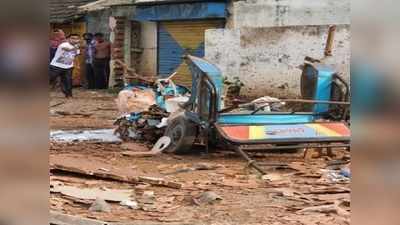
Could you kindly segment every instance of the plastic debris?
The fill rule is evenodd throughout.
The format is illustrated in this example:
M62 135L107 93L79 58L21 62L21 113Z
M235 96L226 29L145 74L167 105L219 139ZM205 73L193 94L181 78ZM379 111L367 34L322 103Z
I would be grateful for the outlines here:
M185 96L178 96L180 97L176 97L168 99L165 102L165 107L167 112L172 113L178 111L180 108L180 104L187 102L189 99L189 97Z
M168 118L162 118L160 123L155 126L158 128L160 128L167 127L168 123Z
M322 170L323 174L322 178L320 179L324 180L328 180L326 181L334 183L345 182L349 182L350 180L350 178L345 176L341 174L341 171L331 170Z
M350 168L346 167L344 169L343 167L340 171L340 175L345 176L343 177L351 178L351 173Z
M132 209L138 209L140 208L138 204L138 202L132 200L126 199L128 200L124 200L120 202L121 207L122 206L126 206Z
M118 98L116 99L116 103L119 111L121 115L133 112L140 112L148 110L152 105L156 104L156 98L153 89L149 88L142 88L144 89L136 88L132 88L134 89L129 89L123 90L118 94Z
M151 150L152 153L156 154L160 153L166 149L171 143L171 138L167 136L164 136L160 138L156 143Z
M276 98L268 96L264 96L264 97L259 98L252 101L251 103L254 104L255 109L260 107L264 107L263 111L269 112L274 111L279 111L280 108L285 105L285 103L280 101L278 98Z
M121 142L121 139L116 136L113 129L100 129L98 130L81 130L61 131L63 130L55 131L51 131L50 134L50 140L58 142L80 142L87 141L106 142L110 142L112 143L117 142Z

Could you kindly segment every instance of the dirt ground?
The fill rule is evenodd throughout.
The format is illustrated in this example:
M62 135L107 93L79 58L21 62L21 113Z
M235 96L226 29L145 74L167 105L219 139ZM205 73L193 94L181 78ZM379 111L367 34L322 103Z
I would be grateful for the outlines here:
M331 181L326 175L326 167L334 168L333 164L349 157L348 153L343 150L335 151L336 157L323 156L315 158L310 154L304 159L303 152L293 153L272 153L255 156L258 162L270 165L266 168L268 175L263 177L253 169L249 169L246 162L236 155L228 151L216 150L207 154L202 151L180 156L164 154L146 158L127 156L121 143L60 143L52 142L50 149L50 184L54 183L82 188L123 189L132 190L135 198L142 205L143 192L154 191L154 197L151 202L144 202L145 207L131 209L118 203L108 203L111 207L111 212L93 212L88 209L93 201L79 199L56 192L50 192L50 210L61 213L110 222L153 221L163 224L178 223L182 224L249 225L254 224L267 225L314 225L350 224L350 181ZM51 130L92 129L104 128L113 128L113 121L118 115L114 100L117 95L102 91L89 91L74 89L74 99L66 101L59 92L52 92L49 112ZM78 172L67 172L53 169L57 166L72 167L85 171L104 171L126 177L154 177L181 184L182 188L174 188L149 184L145 182L125 182L112 179L102 179L83 175ZM199 202L199 196L208 191L216 193L220 199L207 203ZM131 143L139 151L146 151L150 147L140 143Z

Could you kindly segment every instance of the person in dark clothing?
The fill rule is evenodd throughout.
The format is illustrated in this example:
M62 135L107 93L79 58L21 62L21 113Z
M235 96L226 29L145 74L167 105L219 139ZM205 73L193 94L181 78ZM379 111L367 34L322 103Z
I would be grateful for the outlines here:
M95 51L95 44L94 35L91 33L86 33L82 35L85 40L85 71L87 83L87 88L90 89L96 89L96 81L93 68L94 55Z
M49 70L51 82L54 83L58 76L59 78L60 76L61 85L61 89L64 94L66 98L68 98L72 97L72 69L65 69L53 66L52 67L51 65Z
M95 46L95 51L93 63L96 83L96 87L100 89L107 89L108 87L109 77L110 73L110 69L109 65L111 56L111 44L104 39L104 34L100 33L96 33L95 36L96 43Z
M61 79L62 87L62 91L67 99L68 98L72 97L72 72L73 70L75 57L80 54L79 44L80 40L80 36L76 34L72 34L68 36L68 41L63 43L58 46L56 53L50 64L49 70L50 74L50 82L56 80L59 76Z

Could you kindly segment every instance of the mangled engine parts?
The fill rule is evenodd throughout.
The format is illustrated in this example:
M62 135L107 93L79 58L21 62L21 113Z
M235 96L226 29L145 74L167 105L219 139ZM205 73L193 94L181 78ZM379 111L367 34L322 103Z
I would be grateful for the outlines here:
M164 127L162 127L162 122L164 118L168 118L169 113L165 110L156 105L152 105L148 110L138 113L132 113L128 115L118 118L114 124L118 126L114 133L119 135L121 139L125 141L134 140L139 140L153 142L157 141L164 133Z
M116 101L119 111L121 115L114 124L118 126L115 132L123 141L137 140L154 143L161 137L163 136L167 124L168 118L176 114L180 109L180 104L185 102L189 99L187 95L190 92L184 87L175 85L172 80L166 79L159 79L154 87L138 86L131 86L126 88L120 92Z

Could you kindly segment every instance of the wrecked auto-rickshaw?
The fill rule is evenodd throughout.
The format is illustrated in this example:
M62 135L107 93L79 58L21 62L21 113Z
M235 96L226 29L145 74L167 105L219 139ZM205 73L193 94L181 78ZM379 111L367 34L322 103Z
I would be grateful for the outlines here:
M163 136L168 119L169 119L180 110L179 104L189 101L190 91L186 87L179 85L175 85L172 79L175 74L170 76L169 78L159 79L153 82L142 82L132 83L128 85L120 92L116 101L119 110L122 115L115 121L114 125L117 125L115 132L123 141L136 140L153 143Z
M141 137L148 141L154 142L163 135L170 138L170 142L165 151L171 153L184 153L192 150L194 145L203 145L207 150L211 146L221 145L225 148L232 149L248 161L249 165L264 174L263 169L247 153L252 153L279 150L316 149L327 149L329 153L335 148L350 149L349 109L350 89L346 81L332 68L321 61L307 56L303 65L300 83L302 99L279 99L268 97L263 97L250 102L229 101L226 108L224 80L220 70L213 64L203 59L188 55L184 57L191 72L192 84L190 90L182 86L175 85L172 79L174 74L168 78L157 80L152 86L140 87L132 87L149 90L154 94L155 104L139 112L131 112L117 120L117 132L123 137ZM335 26L330 26L325 52L326 57L331 56ZM282 108L291 104L301 104L301 107L288 107Z
M249 157L248 152L256 152L279 149L340 148L350 148L350 130L348 126L349 112L349 85L335 71L322 64L317 60L306 57L301 78L301 92L304 99L294 99L266 101L262 104L253 102L242 104L227 108L222 108L222 97L223 89L221 73L216 66L203 59L188 55L186 59L192 73L193 83L191 96L188 102L180 106L185 110L179 116L168 122L165 135L171 138L171 143L166 152L183 153L190 150L195 143L199 143L207 147L214 144L222 144L234 150L248 161L249 165L263 173L263 169L253 160ZM305 112L291 111L287 112L264 110L274 104L289 103L292 102L299 102L306 105L311 105L310 110Z

